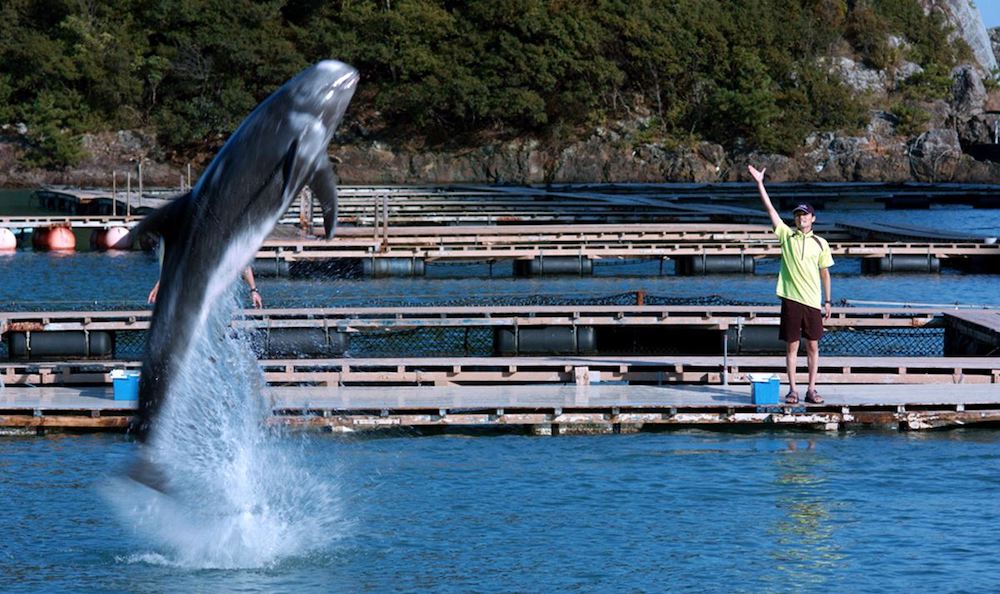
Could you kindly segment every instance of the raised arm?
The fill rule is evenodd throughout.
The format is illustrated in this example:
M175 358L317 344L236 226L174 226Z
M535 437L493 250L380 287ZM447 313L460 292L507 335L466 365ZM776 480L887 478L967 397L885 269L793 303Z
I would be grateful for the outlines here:
M750 174L756 182L761 201L769 215L773 227L776 228L782 224L781 218L776 210L773 206L764 185L764 175L767 169L758 170L751 165L748 165L748 170Z

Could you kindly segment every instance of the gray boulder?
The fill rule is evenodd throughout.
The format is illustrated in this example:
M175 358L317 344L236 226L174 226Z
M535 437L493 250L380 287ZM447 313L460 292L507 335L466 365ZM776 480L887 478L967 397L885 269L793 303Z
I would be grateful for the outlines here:
M925 132L911 142L909 148L909 157L911 173L914 178L920 181L937 182L953 180L960 161L963 156L958 133L953 129L942 129L938 128Z
M821 63L825 65L829 73L839 78L843 83L860 93L869 93L882 94L886 93L888 86L888 78L885 71L868 68L862 64L847 57L832 57L821 59Z
M951 91L951 103L955 117L959 119L967 119L982 114L987 95L984 83L978 69L970 65L964 65L956 68L952 74L954 80Z

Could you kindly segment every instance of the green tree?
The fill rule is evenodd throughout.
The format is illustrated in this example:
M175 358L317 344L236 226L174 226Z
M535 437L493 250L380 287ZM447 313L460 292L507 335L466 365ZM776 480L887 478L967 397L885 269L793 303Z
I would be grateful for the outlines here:
M84 153L78 136L74 131L75 127L73 103L81 97L75 97L71 94L58 95L49 91L42 91L30 106L23 106L20 116L27 125L28 131L27 135L28 149L26 160L27 164L39 167L56 169L78 164Z
M949 86L951 68L969 53L964 44L947 42L950 31L938 14L925 15L918 0L558 0L240 0L107 0L99 3L70 0L6 0L0 6L0 120L29 122L33 160L58 164L76 159L72 146L79 133L119 127L151 126L169 151L206 150L221 143L255 105L305 65L327 57L345 60L360 68L363 80L351 112L362 114L380 136L426 142L468 144L489 136L557 134L571 138L603 122L645 114L643 141L673 143L702 138L737 147L794 152L811 130L850 129L865 122L863 101L819 66L819 57L848 44L869 66L888 67L903 59L919 62L926 72L903 85L902 96L909 101L940 96Z

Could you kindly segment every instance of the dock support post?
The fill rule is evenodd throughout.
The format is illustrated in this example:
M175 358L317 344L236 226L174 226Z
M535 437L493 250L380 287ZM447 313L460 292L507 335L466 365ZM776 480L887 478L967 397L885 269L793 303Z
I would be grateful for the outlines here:
M558 436L558 425L554 424L539 424L537 425L531 425L531 433L536 436Z
M722 371L722 384L724 387L728 387L728 343L729 329L728 325L722 333L723 364Z

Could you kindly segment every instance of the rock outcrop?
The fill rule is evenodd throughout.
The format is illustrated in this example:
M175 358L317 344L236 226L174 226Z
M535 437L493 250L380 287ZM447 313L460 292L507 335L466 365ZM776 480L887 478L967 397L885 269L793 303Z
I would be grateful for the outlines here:
M955 28L955 35L959 36L969 45L980 67L987 73L993 73L998 68L998 60L994 52L990 34L983 23L980 12L974 3L969 0L920 0L927 12L937 12L943 15ZM979 0L992 2L996 0Z

